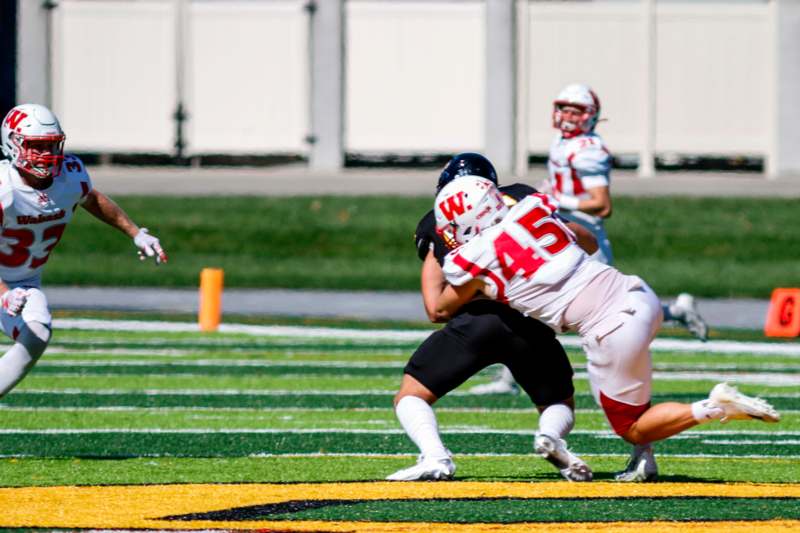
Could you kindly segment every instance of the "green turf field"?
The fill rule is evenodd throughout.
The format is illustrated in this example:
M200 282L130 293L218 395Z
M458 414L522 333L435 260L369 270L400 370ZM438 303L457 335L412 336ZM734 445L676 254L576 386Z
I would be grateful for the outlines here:
M73 317L59 317L53 344L30 375L0 405L0 528L235 529L341 531L368 530L434 530L429 524L478 530L480 524L502 524L682 521L688 524L717 521L800 526L800 381L800 348L793 344L738 342L730 353L714 342L704 345L686 340L671 350L654 349L655 401L701 399L716 382L728 379L745 392L766 397L783 414L780 424L753 422L709 423L658 445L660 483L631 486L611 482L613 473L624 465L629 447L611 433L588 393L583 356L574 346L568 349L577 373L577 424L569 445L595 469L594 484L569 484L546 462L530 453L537 416L525 398L511 395L472 396L462 387L436 406L445 444L456 454L457 483L381 483L385 476L414 462L416 449L398 426L391 405L406 359L429 330L328 329L321 332L294 325L288 329L209 334L153 330L153 322L134 324L131 331L121 331L122 322L112 322L108 331L74 329L86 325ZM491 379L486 371L466 384L471 385Z
M85 212L77 215L47 265L46 284L175 286L195 287L202 267L224 267L226 286L382 290L418 290L419 266L412 238L418 219L432 207L432 198L368 197L270 198L248 197L204 198L159 198L150 196L115 198L134 218L160 237L170 255L170 264L161 270L135 261L133 245L121 234L104 228ZM678 198L619 198L615 199L614 215L606 222L619 269L642 276L662 297L688 292L703 297L741 296L767 298L775 286L795 286L800 276L800 238L794 229L798 204L794 199Z

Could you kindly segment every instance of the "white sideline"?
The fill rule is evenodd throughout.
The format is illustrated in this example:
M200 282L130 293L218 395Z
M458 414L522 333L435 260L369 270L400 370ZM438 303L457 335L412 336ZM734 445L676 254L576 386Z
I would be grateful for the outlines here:
M294 326L262 326L239 324L221 324L219 329L220 333L234 333L264 336L344 339L364 341L387 341L402 342L421 341L431 334L432 330L367 330ZM726 341L709 341L704 343L698 340L668 339L657 339L651 344L652 350L721 353L754 353L800 357L800 343L781 343ZM198 324L189 322L175 322L81 319L57 319L53 323L54 328L59 329L166 332L199 332ZM580 347L581 343L577 336L560 336L559 339L563 345L571 347Z

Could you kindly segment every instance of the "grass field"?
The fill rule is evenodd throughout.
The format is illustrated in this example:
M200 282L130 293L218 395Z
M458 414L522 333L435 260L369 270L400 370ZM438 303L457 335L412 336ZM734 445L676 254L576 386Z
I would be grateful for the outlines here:
M45 276L46 284L196 287L201 268L211 266L224 268L227 287L267 287L378 290L418 290L420 261L416 258L412 236L419 218L432 207L432 198L368 197L271 198L249 197L202 198L159 198L151 196L115 198L141 224L150 228L162 241L170 254L170 264L160 269L133 261L133 245L122 234L105 228L86 213L79 213L50 259ZM795 229L798 203L794 199L680 198L619 198L615 199L615 211L607 226L619 269L642 276L663 298L687 291L703 297L725 297L730 296L768 298L774 286L795 286L800 276L800 235Z
M655 401L701 399L718 380L735 382L743 391L768 398L783 415L780 424L741 422L707 424L657 446L661 482L634 486L611 482L612 474L624 465L628 447L611 434L588 393L583 356L570 336L565 338L577 373L577 424L569 444L593 466L597 481L586 485L563 482L552 466L530 453L537 416L524 397L507 395L477 397L456 391L437 406L442 433L458 464L457 481L448 483L382 483L384 476L415 461L415 448L399 428L390 405L406 359L430 330L308 327L264 325L212 334L195 333L191 324L117 321L101 323L63 316L56 321L54 343L29 376L1 402L0 413L0 529L204 529L288 531L489 531L504 523L512 531L653 530L767 531L800 528L800 349L794 344L745 342L702 344L681 338L664 349L655 344ZM466 384L471 385L491 378L486 372Z

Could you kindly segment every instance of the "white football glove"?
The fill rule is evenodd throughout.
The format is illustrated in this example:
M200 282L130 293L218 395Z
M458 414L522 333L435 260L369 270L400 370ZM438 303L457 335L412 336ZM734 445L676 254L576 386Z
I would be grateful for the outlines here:
M150 257L154 257L156 264L166 263L168 259L166 254L161 246L158 238L149 234L147 228L140 228L140 229L133 239L135 245L138 249L138 253L140 260L144 260Z
M0 296L0 304L5 311L11 316L16 316L21 312L25 305L28 297L27 289L19 288L20 287L8 290Z

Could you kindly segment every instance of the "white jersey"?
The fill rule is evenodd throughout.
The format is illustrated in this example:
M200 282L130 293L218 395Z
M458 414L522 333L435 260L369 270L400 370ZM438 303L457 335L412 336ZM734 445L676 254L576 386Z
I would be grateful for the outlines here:
M554 139L550 147L548 163L549 183L555 196L572 196L580 200L590 198L589 189L610 185L611 156L600 136L593 132L576 136L572 138L565 138L559 133ZM597 217L583 213L581 214L594 219L603 220Z
M548 162L549 184L555 196L575 197L579 200L590 198L588 190L599 187L610 186L610 175L612 159L601 137L594 132L565 139L560 133L556 135L551 145ZM592 257L607 264L613 264L613 256L610 243L605 231L603 218L580 211L560 208L558 213L569 221L578 223L590 231L598 242L599 251Z
M451 252L445 259L443 270L448 283L456 286L463 285L476 277L485 283L484 291L489 297L508 304L524 314L540 320L559 332L563 329L563 315L569 305L592 279L611 267L589 259L587 255L576 243L573 233L554 215L555 206L550 197L540 194L532 194L513 206L500 223L487 229L462 246Z
M0 236L0 280L11 283L39 276L53 249L58 243L78 204L82 203L93 187L82 160L72 155L66 155L62 164L61 172L47 189L39 190L30 187L23 181L15 167L7 160L0 161L0 225L2 229Z

